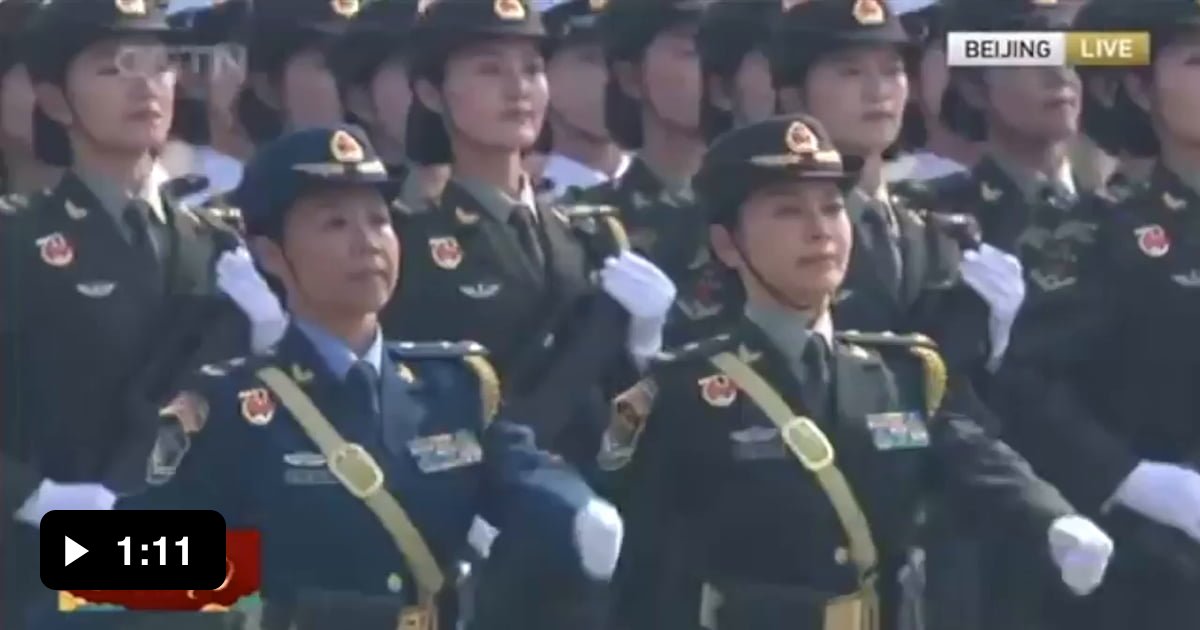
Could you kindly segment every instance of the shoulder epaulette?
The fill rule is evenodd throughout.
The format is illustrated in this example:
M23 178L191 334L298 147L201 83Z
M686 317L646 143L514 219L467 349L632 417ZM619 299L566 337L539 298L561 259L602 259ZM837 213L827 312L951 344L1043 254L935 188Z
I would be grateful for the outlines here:
M29 207L29 198L24 195L16 193L0 195L0 215L11 215L19 213Z
M556 209L567 219L571 221L610 216L618 216L619 210L616 206L604 204L592 204L576 203L574 204L560 204Z
M487 352L486 348L477 342L469 341L454 342L448 341L431 341L425 342L399 341L397 342L388 342L387 347L393 356L403 359L452 358L460 358L466 356L485 356Z
M475 374L479 382L482 411L485 424L490 423L498 411L501 400L501 387L499 378L494 368L486 357L487 351L483 345L473 341L453 342L413 342L403 341L389 343L388 347L393 357L400 360L445 358L450 359L462 359Z
M655 364L671 364L697 358L705 358L732 348L735 342L733 335L727 334L721 334L706 339L688 343L673 349L660 351L652 360Z
M188 174L176 177L168 180L159 186L159 190L160 194L172 200L176 200L193 195L202 191L209 187L210 181L208 177L198 174Z
M936 349L936 343L927 336L919 334L898 334L890 332L863 332L851 330L852 331L835 331L835 338L843 342L866 346L899 346L903 347L922 346Z
M946 389L948 377L947 369L934 341L925 335L917 334L908 334L900 335L888 332L872 333L864 333L856 331L835 332L835 338L844 343L877 348L888 347L907 350L909 354L921 363L925 374L925 396L928 414L932 415L940 408Z

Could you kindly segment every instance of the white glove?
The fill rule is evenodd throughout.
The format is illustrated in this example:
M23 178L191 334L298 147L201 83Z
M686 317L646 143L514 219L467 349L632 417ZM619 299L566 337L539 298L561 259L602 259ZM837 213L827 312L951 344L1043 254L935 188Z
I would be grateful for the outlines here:
M965 250L959 267L965 283L978 293L989 306L989 334L991 350L987 366L992 372L998 368L1009 343L1012 326L1025 296L1025 288L1022 265L1016 257L988 244L982 244L978 250Z
M623 538L623 521L613 505L601 499L591 499L576 515L574 521L574 540L584 570L592 579L603 580L610 579L615 571Z
M37 527L46 513L55 510L111 510L115 504L117 496L99 483L72 483L60 484L47 479L42 482L37 489L25 502L14 515L17 520Z
M622 306L631 316L627 344L627 348L636 363L642 368L662 348L662 329L666 322L668 312L676 297L676 288L673 282L654 264L635 253L626 251L619 256L607 259L600 273L601 285L604 291Z
M261 353L271 347L283 336L289 322L279 301L255 266L249 253L243 246L235 250L223 253L216 264L217 287L233 300L251 322L251 343L254 353Z
M1101 584L1114 549L1114 544L1111 538L1089 519L1076 515L1059 517L1052 524L1049 530L1049 541L1051 556L1060 570L1062 581L1077 595L1083 596L1089 594Z
M1140 463L1120 485L1113 497L1114 501L1154 521L1179 529L1200 543L1200 473L1173 464L1145 461Z

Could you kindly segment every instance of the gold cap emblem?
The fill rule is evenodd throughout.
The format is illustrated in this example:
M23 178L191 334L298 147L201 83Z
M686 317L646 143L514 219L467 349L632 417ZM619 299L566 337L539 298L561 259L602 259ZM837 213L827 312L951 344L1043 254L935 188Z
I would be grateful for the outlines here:
M359 0L330 0L330 6L334 13L345 18L351 18L358 14L360 10L360 4Z
M886 21L886 15L885 10L878 0L856 0L852 10L852 13L857 22L862 25L875 25L880 24Z
M602 11L606 8L608 4L608 0L589 0L589 8L591 12L598 12Z
M504 20L521 20L525 19L527 14L525 6L521 0L495 0L494 5L494 11L496 16Z
M799 154L810 154L818 152L818 142L816 136L808 126L802 122L796 121L789 126L786 133L785 140L787 148L794 153Z
M125 15L146 15L147 9L144 0L115 0L115 6L119 12Z
M361 162L364 158L364 151L362 146L353 136L346 132L340 130L335 132L331 140L330 151L334 159L339 162L346 163L354 163Z
M437 0L419 0L416 11L418 15L424 15L428 10Z

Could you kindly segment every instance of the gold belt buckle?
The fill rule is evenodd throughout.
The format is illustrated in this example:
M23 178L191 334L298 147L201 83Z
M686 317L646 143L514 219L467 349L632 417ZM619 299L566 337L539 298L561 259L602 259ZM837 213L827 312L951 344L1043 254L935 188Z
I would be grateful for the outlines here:
M803 465L811 471L818 472L832 465L834 460L834 450L827 437L811 419L801 416L795 418L784 426L782 432L782 437L784 441L798 457Z
M428 606L410 606L402 609L398 621L397 630L437 630L431 626L433 617Z
M333 475L356 497L364 500L379 491L383 484L384 478L383 471L371 455L361 445L354 443L347 443L337 449L328 460L328 467Z

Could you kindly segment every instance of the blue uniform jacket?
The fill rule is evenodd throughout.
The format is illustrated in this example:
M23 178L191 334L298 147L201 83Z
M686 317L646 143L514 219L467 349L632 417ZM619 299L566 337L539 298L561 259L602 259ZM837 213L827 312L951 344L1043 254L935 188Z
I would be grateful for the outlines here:
M262 596L269 601L291 602L307 591L324 591L395 597L402 606L416 603L417 585L403 557L371 511L333 478L316 446L254 372L265 364L277 365L297 381L347 441L361 443L384 469L387 488L408 512L447 574L465 548L467 532L476 513L511 533L529 550L525 558L573 576L581 571L572 538L574 514L595 495L579 477L558 459L535 448L532 433L525 428L499 419L489 423L486 370L477 370L467 358L483 351L477 344L425 343L386 344L380 360L380 412L372 412L369 400L333 373L308 336L293 324L273 354L203 368L194 389L209 405L203 426L182 440L188 449L170 476L151 470L160 477L146 493L123 500L120 507L131 509L215 509L223 514L230 528L252 528L261 532L263 551Z

